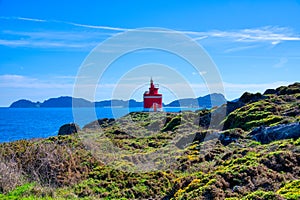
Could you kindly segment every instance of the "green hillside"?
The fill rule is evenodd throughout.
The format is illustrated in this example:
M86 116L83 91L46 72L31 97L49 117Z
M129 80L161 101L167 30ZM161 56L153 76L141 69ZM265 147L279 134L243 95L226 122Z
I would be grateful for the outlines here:
M104 119L88 124L80 132L70 135L51 137L46 139L26 140L0 144L0 199L140 199L300 199L300 131L300 82L289 86L268 90L263 94L254 94L246 93L235 103L229 103L223 106L209 110L201 110L194 112L168 113L163 112L155 113L137 112L131 113L117 120Z

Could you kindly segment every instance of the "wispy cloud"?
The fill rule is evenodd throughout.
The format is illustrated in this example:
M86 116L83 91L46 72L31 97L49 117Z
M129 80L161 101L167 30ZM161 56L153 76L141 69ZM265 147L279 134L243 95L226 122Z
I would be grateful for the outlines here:
M77 40L89 39L93 39L110 35L112 35L110 33L102 32L89 32L69 31L52 31L54 30L48 31L18 31L8 30L4 30L0 33L7 35L14 36L18 36L23 38L42 39L50 39L63 40L67 39L76 41Z
M55 31L53 30L20 32L20 31L4 30L0 33L2 37L0 44L8 46L19 46L45 48L81 48L86 47L90 48L95 46L100 42L114 34L126 31L133 30L133 29L122 27L106 26L87 24L78 23L66 21L42 19L23 17L10 17L0 16L0 19L5 20L17 20L38 23L52 23L64 26L74 26L83 28L83 29L75 31L67 27L63 27L73 31ZM300 35L288 27L270 26L266 26L262 27L236 30L222 30L200 31L183 30L175 31L162 30L162 32L174 33L178 32L191 36L195 41L204 40L213 40L220 39L227 42L242 43L248 44L249 43L267 43L274 46L285 41L300 41ZM253 45L240 46L240 43L239 46L225 50L226 53L260 47L257 44ZM5 37L8 35L19 36L19 37L12 39L9 37Z
M223 31L219 30L204 32L199 32L199 34L204 34L202 35L207 37L222 38L226 38L231 40L235 42L268 42L274 45L278 44L283 41L300 41L300 37L299 34L293 33L295 32L291 29L287 27L267 26L262 27L249 29L245 29L228 31ZM200 40L201 39L203 38L199 36Z
M197 36L194 38L192 39L195 41L197 41L205 39L209 37L208 35L204 35L202 36L198 36L197 38ZM183 31L183 33L184 33L184 32ZM197 35L197 34L196 33L196 35Z
M45 48L58 48L85 49L90 49L94 47L107 38L116 33L116 31L125 31L125 29L102 26L96 26L80 24L65 21L51 20L36 19L32 18L18 17L0 17L0 19L5 20L12 20L27 21L37 23L48 23L50 27L41 32L41 28L33 29L29 31L25 31L26 29L25 27L24 31L8 30L0 30L0 45L15 47ZM75 30L71 28L65 26L74 26L81 27L84 29ZM57 24L54 29L51 23ZM89 31L86 29L93 29L93 31Z
M15 19L28 21L41 22L46 22L47 20L38 19L32 18L20 17L18 17Z
M80 43L72 42L74 43L69 42L49 41L42 41L24 40L0 40L0 45L2 45L14 47L27 47L46 48L78 48L93 47L97 45L99 43Z
M98 32L91 32L87 33L83 32L65 31L42 31L44 32L39 31L33 32L35 31L21 31L3 30L0 34L2 33L2 39L0 39L0 45L10 46L15 47L22 47L45 48L90 48L94 47L99 43L99 39L106 39L109 35L108 33ZM10 39L4 39L8 37Z
M45 89L54 88L58 89L58 95L59 93L59 89L70 89L70 91L72 91L75 83L74 84L75 79L82 78L82 79L86 79L88 77L68 76L54 76L38 78L34 77L20 75L14 74L3 74L5 75L0 75L0 88L16 88L20 89L24 88L41 89ZM77 87L85 88L90 87L107 88L111 88L111 89L117 86L119 84L113 83L107 83L105 84L101 83L94 85L96 84L91 84L87 83L87 84L83 82L83 83L77 85ZM134 83L130 84L126 84L122 83L122 87L131 87L135 84Z
M11 74L6 74L4 75L0 75L0 88L19 88L17 89L24 88L40 89L55 88L70 88L70 90L73 86L73 84L64 82L63 81L59 82L56 80L52 79L46 80L48 81L43 81L39 79L26 76Z
M12 17L4 16L0 16L0 19L5 20L18 20L25 21L40 22L47 22L47 20L34 18L22 17Z
M297 35L290 29L286 27L265 26L265 27L249 29L244 29L236 31L217 31L211 32L210 36L217 37L222 37L231 38L235 40L235 41L246 42L267 41L273 42L273 44L278 44L278 42L283 41L299 41L300 39L299 35Z
M10 17L0 16L0 19L11 20L20 20L25 21L40 22L57 23L66 24L74 26L87 28L92 29L100 29L104 30L119 31L126 31L131 29L117 27L105 26L96 25L84 24L76 23L67 21L57 20L49 20L33 18L21 17Z
M130 29L115 27L105 26L89 25L85 24L81 24L69 22L62 22L68 24L75 26L88 28L95 29L109 30L116 31L126 31L130 30Z
M233 52L246 50L259 47L259 45L248 45L246 46L242 46L231 48L228 49L223 52L228 53L229 53Z

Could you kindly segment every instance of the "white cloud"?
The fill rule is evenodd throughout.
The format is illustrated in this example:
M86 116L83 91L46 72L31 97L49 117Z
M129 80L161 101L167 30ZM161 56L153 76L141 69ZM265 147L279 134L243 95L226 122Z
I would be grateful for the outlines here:
M272 41L271 43L272 45L276 45L280 43L280 41Z
M68 24L75 26L88 28L95 29L109 30L116 31L127 31L131 29L129 29L116 27L104 26L93 25L81 24L70 22L62 22Z
M99 43L85 43L75 42L59 41L37 41L28 39L26 40L20 39L22 40L2 40L4 39L0 40L0 45L10 46L13 47L25 47L44 48L79 48L94 47Z
M245 29L236 30L228 31L223 31L219 30L204 32L195 33L193 34L198 35L200 39L205 36L217 38L226 38L231 40L235 42L268 42L272 44L272 45L276 45L283 41L300 41L300 37L299 34L294 33L293 30L287 27L268 26L264 26L264 27ZM199 34L203 34L202 36L199 36Z
M207 35L203 35L205 36L201 36L193 38L194 41L196 41L204 39L210 37Z
M60 83L56 80L52 80L50 79L45 81L39 80L39 79L26 76L10 74L5 74L7 75L0 75L0 88L31 88L38 89L57 88L70 88L70 90L73 86L73 84L68 83L61 81Z
M17 40L6 40L0 39L0 45L10 46L14 47L19 46L24 46L28 45L28 42L27 41Z
M239 51L241 51L245 50L259 47L259 45L249 45L247 46L241 46L228 49L223 52L228 53Z
M99 32L71 31L17 31L7 30L3 30L2 33L6 35L13 36L17 36L22 38L41 39L48 39L63 40L67 40L80 41L84 39L86 40L89 39L101 38L106 37L111 35L112 34L103 32Z
M31 18L22 17L18 17L15 19L28 21L41 22L46 22L46 20Z
M92 30L86 31L82 30L69 32L51 31L38 32L30 31L32 32L3 31L4 36L7 34L20 35L20 39L9 40L4 37L0 40L0 44L8 46L22 46L44 48L42 47L51 48L60 48L64 47L71 48L79 48L95 46L104 39L113 34L134 29L109 26L105 26L86 24L82 24L73 22L54 20L50 20L22 17L8 17L0 16L0 19L5 20L15 20L30 21L38 23L55 23L63 25L69 25ZM287 27L269 26L262 27L236 30L228 30L196 31L183 30L177 31L167 31L162 30L162 32L166 32L170 33L175 32L179 32L191 36L196 41L204 39L217 39L217 38L225 40L229 42L250 43L257 42L264 43L268 43L272 45L276 45L284 41L300 41L300 36L291 29ZM228 49L227 52L237 51L258 47L249 45L244 47L239 47Z
M88 48L94 47L103 39L108 38L106 37L110 35L108 33L96 32L89 32L87 33L83 31L79 32L69 31L27 31L21 31L4 30L2 33L2 39L0 39L0 45L10 46L15 47L23 47L46 48L85 48L90 47ZM12 38L13 35L14 39L4 39L7 38Z

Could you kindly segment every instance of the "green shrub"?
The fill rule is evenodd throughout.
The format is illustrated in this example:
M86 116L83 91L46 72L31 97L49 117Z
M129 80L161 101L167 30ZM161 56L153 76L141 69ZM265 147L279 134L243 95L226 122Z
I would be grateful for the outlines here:
M181 122L181 117L179 116L175 116L177 117L172 118L165 126L162 130L163 132L168 131L174 131L177 127L178 126L179 126Z
M261 200L278 200L280 196L277 194L271 191L266 192L266 191L259 190L254 192L253 192L242 198L244 200L254 200L252 199Z
M295 180L291 182L284 185L284 187L280 188L276 193L280 194L281 195L285 198L289 200L296 200L300 199L300 180Z
M28 183L21 186L16 187L16 188L5 195L1 195L0 193L0 198L3 199L9 199L14 200L23 199L34 200L35 198L30 195L33 188L35 184L31 183Z

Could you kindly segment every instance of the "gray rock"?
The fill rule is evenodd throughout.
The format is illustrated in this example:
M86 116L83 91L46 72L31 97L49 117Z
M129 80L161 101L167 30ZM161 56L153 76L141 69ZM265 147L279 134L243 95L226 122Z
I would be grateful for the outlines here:
M79 131L80 131L80 127L76 124L74 123L70 123L68 124L64 124L64 125L60 127L58 134L59 135L68 135L76 133Z
M251 138L264 144L269 143L276 140L288 139L292 138L296 139L300 137L300 125L298 121L297 123L283 124L271 127L263 127L263 126L256 128L249 134L251 137Z

